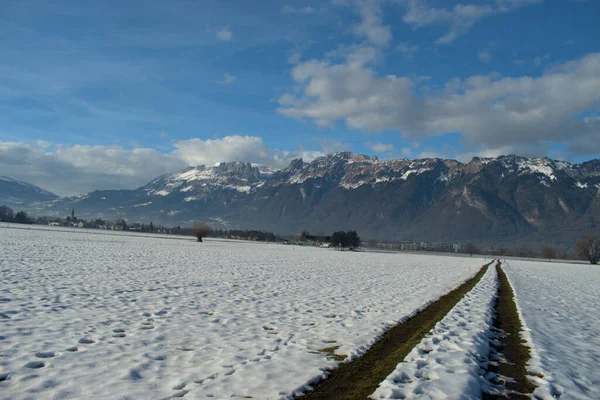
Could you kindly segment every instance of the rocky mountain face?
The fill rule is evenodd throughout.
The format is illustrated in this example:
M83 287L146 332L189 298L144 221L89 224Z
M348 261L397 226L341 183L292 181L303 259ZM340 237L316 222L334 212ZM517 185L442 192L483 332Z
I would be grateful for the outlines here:
M189 225L193 220L206 219L219 226L270 230L281 233L296 233L305 229L316 233L344 229L356 229L365 238L446 242L451 243L473 240L482 243L570 243L583 233L600 233L600 159L580 164L574 164L542 158L525 158L512 155L495 158L475 158L469 163L434 158L417 160L404 159L384 161L346 152L330 154L308 163L294 159L286 169L278 170L241 163L223 163L213 166L192 167L180 172L163 176L135 190L96 191L80 197L60 199L33 207L36 213L62 215L74 207L78 215L108 218L123 217L133 220L169 224Z
M0 205L5 205L13 207L16 207L29 204L36 202L44 202L56 199L58 196L39 187L25 182L18 181L6 176L0 176Z

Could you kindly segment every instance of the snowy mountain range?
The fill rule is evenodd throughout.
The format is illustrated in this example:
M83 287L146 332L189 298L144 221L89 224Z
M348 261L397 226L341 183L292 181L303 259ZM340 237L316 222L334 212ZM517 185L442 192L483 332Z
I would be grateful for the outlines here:
M0 176L0 205L5 204L9 204L15 206L22 205L26 205L33 202L40 202L53 200L58 198L58 196L37 186L24 182L15 180L7 176Z
M95 191L82 196L20 202L32 212L48 215L64 215L73 208L81 217L124 218L139 221L150 221L172 225L188 225L196 219L208 219L216 226L262 229L283 233L295 233L305 229L314 232L330 232L335 229L357 229L363 237L383 239L417 240L453 242L471 240L482 242L536 242L569 243L582 233L600 233L600 159L577 164L543 158L525 158L512 155L493 158L474 158L468 163L436 158L384 160L342 151L318 158L308 164L296 158L283 170L237 162L221 163L216 165L191 167L179 172L162 176L137 189ZM0 186L0 198L6 196Z

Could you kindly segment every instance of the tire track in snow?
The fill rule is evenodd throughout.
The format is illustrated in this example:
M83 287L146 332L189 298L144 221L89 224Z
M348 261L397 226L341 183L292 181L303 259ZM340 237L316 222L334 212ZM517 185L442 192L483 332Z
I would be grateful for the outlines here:
M494 261L484 265L476 275L459 286L430 304L405 321L391 328L368 350L360 357L340 365L329 373L327 378L316 383L310 391L298 394L297 398L302 400L321 399L365 399L375 391L380 383L395 370L397 366L407 355L452 308L480 281Z
M527 371L527 364L531 357L531 350L522 336L523 326L517 306L513 289L506 274L501 267L501 263L499 260L496 265L499 282L498 293L495 310L494 326L497 338L494 342L490 358L495 358L497 362L489 363L488 370L491 386L488 391L482 394L483 400L516 399L530 399L536 387Z
M486 273L472 290L467 293L450 311L404 359L370 397L378 399L428 399L432 400L453 399L477 399L488 385L484 376L490 350L490 341L498 283L496 268L488 268Z

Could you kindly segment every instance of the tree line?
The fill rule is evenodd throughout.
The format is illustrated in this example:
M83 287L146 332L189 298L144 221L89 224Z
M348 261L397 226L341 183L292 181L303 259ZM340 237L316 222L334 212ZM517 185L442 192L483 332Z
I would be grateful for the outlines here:
M357 232L353 230L345 231L337 231L333 232L330 238L330 247L335 248L339 248L341 251L345 248L349 248L350 250L354 250L360 247L361 243L360 237L358 236Z
M487 255L499 257L539 258L549 260L574 259L584 260L594 264L600 263L600 237L592 235L584 235L574 244L574 253L569 253L564 249L558 249L551 245L544 245L540 247L524 246L513 248L502 246L481 246L471 242L464 244L454 244L418 242L398 242L390 241L378 242L374 240L367 241L367 247L385 250L406 251L427 251L443 253L445 252L452 253Z
M23 211L20 211L15 214L12 209L4 205L0 206L0 222L6 222L22 224L32 224L36 221L29 217L27 213Z
M302 244L306 243L318 245L328 244L332 248L338 248L341 250L347 248L351 250L355 250L361 246L361 240L356 231L352 230L346 231L336 231L329 235L322 233L314 235L305 230L296 236L298 242Z
M77 222L81 222L85 228L105 228L109 225L118 229L123 230L191 236L197 237L199 242L204 237L228 238L270 242L286 241L272 232L257 230L227 229L214 229L204 222L197 223L192 227L166 227L136 222L128 224L124 218L111 223L98 218L90 222L78 218ZM523 247L515 249L500 246L491 248L481 247L472 242L461 246L445 244L386 242L377 242L373 240L369 240L366 247L395 250L429 251L444 252L454 252L470 254L485 254L499 257L504 256L511 256L529 258L541 258L550 260L569 259L569 255L549 245L545 245L538 250L531 247ZM306 230L297 236L300 242L312 241L318 243L329 243L329 247L343 249L347 248L353 250L359 248L362 243L356 231L336 231L329 235L312 235ZM592 264L598 264L600 260L600 237L592 235L585 235L575 242L575 255L579 259L588 261ZM16 211L5 205L0 205L0 222L23 224L37 224L46 225L51 222L60 222L61 218L40 217L32 218L24 211Z
M205 237L225 238L232 239L240 239L256 241L273 242L280 240L274 233L257 230L226 229L214 229L207 223L203 221L197 221L191 229L191 234L196 237L198 242L202 242Z

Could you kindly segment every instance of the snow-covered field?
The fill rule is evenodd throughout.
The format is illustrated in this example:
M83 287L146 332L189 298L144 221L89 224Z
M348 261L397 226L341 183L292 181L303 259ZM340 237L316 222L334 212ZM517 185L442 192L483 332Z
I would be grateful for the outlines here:
M535 394L546 399L560 396L561 399L600 399L600 267L596 266L509 260L503 266L514 288L518 305L526 326L529 330L526 335L534 344L534 357L529 367L534 372L544 374L544 379L537 379L538 389Z
M486 384L483 367L487 363L489 354L494 302L496 296L498 284L496 268L491 267L473 289L468 293L453 308L434 328L406 357L370 397L377 399L428 399L432 400L457 399L476 399L481 397L482 390Z
M202 244L183 240L0 228L0 398L20 399L31 398L159 399L180 396L187 398L225 398L249 396L261 399L286 397L324 373L323 369L336 365L324 348L352 357L362 353L386 328L464 281L477 271L484 260L469 258L346 252L291 246L209 240Z

